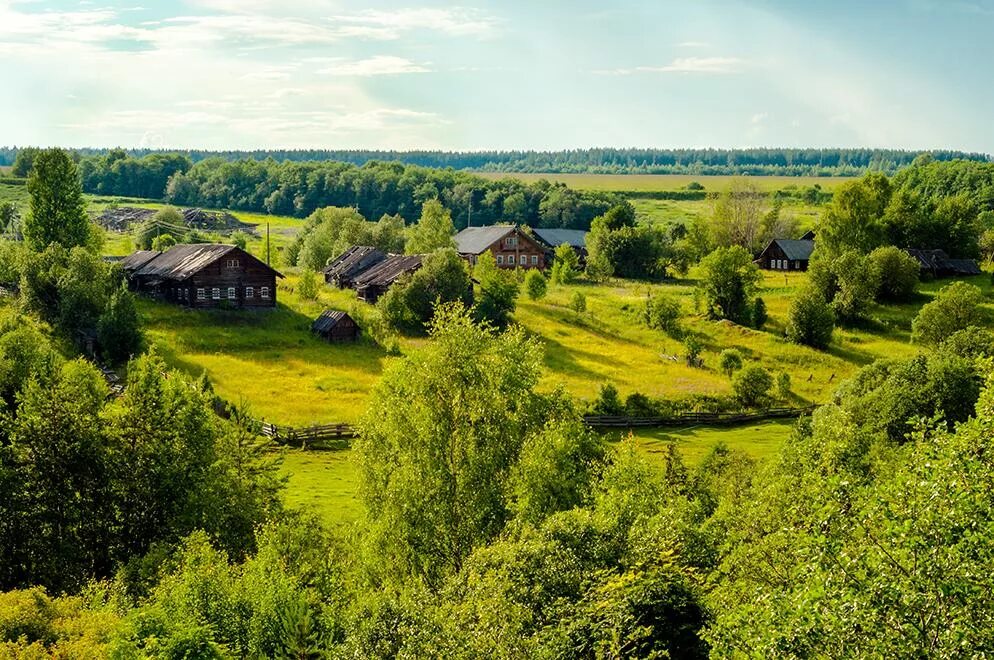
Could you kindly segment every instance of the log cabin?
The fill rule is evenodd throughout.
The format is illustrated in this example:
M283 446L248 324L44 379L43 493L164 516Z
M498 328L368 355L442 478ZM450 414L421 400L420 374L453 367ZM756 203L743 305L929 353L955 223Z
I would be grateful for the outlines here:
M356 290L358 299L371 304L375 304L391 285L403 276L411 274L421 268L423 255L389 255L382 261L362 272L354 278L352 286Z
M551 263L556 248L564 244L569 245L577 255L580 267L585 267L587 256L586 240L587 232L582 230L545 228L533 228L532 230L537 240L546 248L546 263Z
M492 253L497 267L506 269L523 268L531 268L544 269L546 261L546 249L534 238L528 235L515 225L495 225L482 227L468 227L454 236L458 253L472 265L474 266L479 256L488 251Z
M351 247L339 256L332 260L328 264L322 271L326 283L341 288L351 288L356 278L364 272L386 259L387 255L376 247L355 245Z
M814 248L814 240L773 239L760 255L756 261L760 268L771 270L796 271L806 271Z
M331 342L345 342L357 340L361 333L359 326L345 311L329 310L324 311L312 324L312 332L324 339Z
M252 255L234 245L208 244L177 244L165 252L151 251L138 251L122 260L121 267L130 286L135 291L176 304L193 308L275 308L277 291L276 280L283 275Z

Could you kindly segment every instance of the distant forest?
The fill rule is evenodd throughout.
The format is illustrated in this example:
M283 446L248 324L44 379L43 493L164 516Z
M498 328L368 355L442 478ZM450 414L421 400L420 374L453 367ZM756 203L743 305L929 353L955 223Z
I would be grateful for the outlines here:
M669 174L725 175L730 174L817 176L853 176L869 171L880 171L891 174L908 165L920 154L928 153L937 161L961 159L990 162L991 155L947 150L921 151L882 149L795 149L773 148L736 149L635 149L592 148L560 151L470 151L466 152L432 151L330 150L266 150L232 151L128 149L126 153L134 158L154 154L182 154L194 162L215 158L231 161L247 159L301 162L306 161L334 161L360 165L373 161L393 161L422 167L501 172L536 173ZM19 147L0 147L0 166L14 164ZM81 157L103 156L112 150L86 148L77 150Z

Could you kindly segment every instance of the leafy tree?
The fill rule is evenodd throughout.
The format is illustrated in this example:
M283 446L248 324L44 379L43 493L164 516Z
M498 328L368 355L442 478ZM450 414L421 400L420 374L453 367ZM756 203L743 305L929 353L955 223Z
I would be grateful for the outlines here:
M591 412L596 415L607 415L611 416L624 414L625 410L616 387L609 383L601 384L598 395L591 408Z
M984 296L978 287L963 282L956 282L941 289L932 301L923 306L912 323L912 337L914 341L929 345L938 344L956 332L971 326L982 326L983 316L980 305Z
M883 246L870 253L869 258L880 277L880 284L878 292L878 297L885 300L902 301L908 300L914 296L919 283L919 265L917 260L902 250L892 246Z
M427 586L437 588L444 576L459 569L473 548L496 537L510 516L505 483L517 460L524 439L541 428L540 402L535 392L541 356L537 345L514 327L503 334L475 325L458 305L441 307L431 326L432 341L388 370L374 391L368 413L362 420L356 448L362 480L362 497L374 541L373 552L384 559L377 570L422 579Z
M580 315L584 314L587 310L586 295L579 291L574 292L569 301L568 306L575 314Z
M762 329L768 318L765 301L761 297L757 297L754 301L752 308L752 326L757 329Z
M543 299L547 292L548 283L541 271L534 269L529 269L525 276L524 284L526 293L531 300L535 301Z
M571 284L575 281L578 271L578 258L576 253L570 245L564 243L555 249L552 269L550 278L553 284L559 284L566 285Z
M472 310L474 318L478 321L487 321L500 329L507 326L515 309L519 286L514 273L496 267L493 256L489 251L480 256L474 269L474 278L478 284L479 292Z
M701 278L698 284L698 289L706 304L709 317L729 319L737 323L749 323L752 304L752 300L758 288L761 276L748 251L740 246L718 248L701 261Z
M650 327L662 330L671 334L679 333L679 322L681 314L681 310L679 302L671 297L664 294L658 294L647 299L644 314L646 324Z
M755 406L766 398L773 385L773 379L767 370L757 365L748 365L736 373L732 381L732 389L735 396L744 406Z
M842 185L835 190L831 204L827 207L818 230L819 242L827 252L836 253L851 249L864 255L884 243L883 217L892 196L892 187L888 178L883 174L871 172L859 179Z
M762 248L762 236L763 208L765 196L752 181L743 177L736 177L729 182L729 187L715 200L710 221L710 233L717 247L726 247L739 246L750 252L756 252Z
M238 230L230 234L228 238L229 243L242 250L246 250L248 244L249 236L245 231Z
M825 300L820 292L814 286L808 286L799 291L791 302L786 323L786 335L789 341L810 346L819 349L824 349L830 343L835 324L835 316L831 307Z
M441 202L436 199L424 203L419 221L411 227L406 248L407 254L426 254L442 248L454 248L455 244L452 237L455 231L450 212L443 206Z
M318 296L318 284L316 275L314 271L305 268L301 271L297 285L297 292L302 300L316 300Z
M34 161L43 150L35 147L23 147L19 149L11 170L11 174L16 177L28 177L32 169Z
M738 370L742 368L743 362L741 353L735 349L724 349L719 355L719 369L723 372L730 378Z
M27 185L30 196L30 213L24 222L23 229L26 242L34 251L42 251L53 242L67 249L79 246L85 246L91 241L91 226L86 212L78 170L70 155L58 148L43 151L35 156Z
M854 251L846 251L835 258L831 264L837 285L837 289L832 301L832 306L838 319L846 321L858 321L866 317L870 306L876 297L880 288L881 276L874 261Z
M16 205L12 202L0 202L0 235L5 234L15 236L19 235L19 227L18 222L20 215Z
M426 256L420 269L409 277L403 278L392 285L377 304L387 325L395 329L415 333L422 332L428 327L438 303L460 302L468 307L473 301L473 288L466 264L453 249L445 249Z
M689 334L684 337L683 342L685 361L688 366L695 367L699 367L703 366L703 360L699 357L704 348L701 340L695 335Z
M133 294L123 285L110 295L106 306L98 319L96 328L98 341L103 355L111 364L121 364L139 353L144 342L140 316L136 308Z
M143 250L154 249L155 240L165 235L172 235L184 228L186 224L183 214L176 208L172 206L164 206L148 219L136 228L134 238L136 247ZM173 245L177 241L173 240Z
M152 250L163 252L177 244L175 237L168 233L164 233L155 237L150 246Z
M790 399L791 393L791 378L789 373L785 372L780 372L776 378L776 385L777 397L781 400L785 401Z
M974 326L969 326L950 335L938 345L937 350L938 354L957 356L970 359L994 357L994 333L987 329Z

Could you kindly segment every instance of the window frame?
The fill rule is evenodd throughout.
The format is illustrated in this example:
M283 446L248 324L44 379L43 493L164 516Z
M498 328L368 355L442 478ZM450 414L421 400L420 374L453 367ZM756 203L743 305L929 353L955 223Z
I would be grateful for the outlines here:
M270 287L260 287L260 298L264 300L270 300Z
M233 300L237 298L237 287L227 287L227 299Z
M212 287L211 295L211 299L214 300L220 300L220 291L221 291L220 287Z
M197 287L196 300L207 300L207 292L205 287Z
M254 287L252 286L246 286L245 289L245 298L248 299L254 299Z

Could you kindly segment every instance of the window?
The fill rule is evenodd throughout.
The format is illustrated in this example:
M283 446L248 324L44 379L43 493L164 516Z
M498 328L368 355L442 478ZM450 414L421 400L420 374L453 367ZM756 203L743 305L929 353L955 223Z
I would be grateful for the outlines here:
M236 297L236 291L235 287L229 287L227 290L227 297L230 299L235 299Z
M504 262L503 255L497 255L496 260L496 264L499 265L503 265Z
M212 289L212 299L215 300L220 300L220 289L216 287Z
M536 255L531 255L531 263L534 267L538 265L538 256Z
M270 297L270 291L269 287L261 287L260 290L260 295L262 299L269 299Z
M227 262L227 268L238 268L240 264L239 259L228 259Z
M252 299L254 296L254 288L252 287L246 287L245 292L245 298L248 299Z
M508 247L513 248L517 246L517 237L508 237L505 241L505 245Z
M205 288L197 288L197 300L206 300L206 292Z
M515 265L515 256L513 255L508 255L508 265Z

